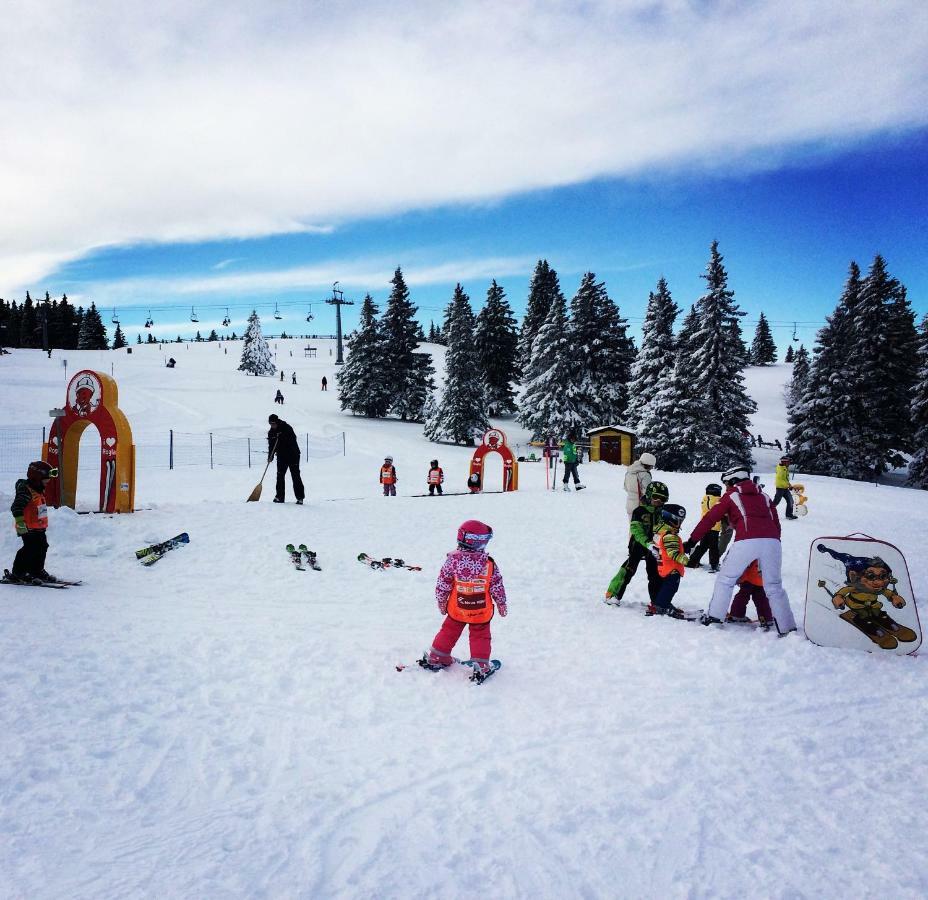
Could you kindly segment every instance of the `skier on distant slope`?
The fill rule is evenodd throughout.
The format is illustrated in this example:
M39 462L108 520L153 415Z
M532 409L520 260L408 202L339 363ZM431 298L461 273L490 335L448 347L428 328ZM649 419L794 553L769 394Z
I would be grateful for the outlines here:
M709 606L701 620L704 625L719 624L728 610L733 589L740 576L752 561L757 560L763 573L765 589L772 607L774 620L781 635L797 630L796 625L782 581L782 549L780 539L781 529L777 512L771 501L751 479L750 471L743 465L736 465L723 473L721 479L727 490L723 498L704 515L683 547L687 550L700 541L707 531L726 516L734 532L734 539L721 565Z
M58 471L45 461L34 461L28 466L27 477L16 481L14 499L10 509L14 518L14 527L23 544L15 556L11 573L13 580L28 582L33 580L56 581L45 570L45 563L48 547L46 532L48 525L48 516L44 493L50 478L57 477Z
M660 508L669 498L668 488L663 482L651 481L645 490L642 502L634 511L631 522L631 534L628 547L628 557L611 581L606 591L604 602L618 606L642 559L645 561L649 596L653 604L660 585L657 562L650 552L653 542L654 531L660 519Z
M492 670L490 621L494 613L494 604L504 618L508 613L506 593L502 578L494 560L486 552L486 548L493 535L491 527L479 521L469 520L460 525L457 535L457 550L447 556L438 576L435 589L435 596L439 610L446 618L426 656L420 662L425 668L442 669L454 663L451 653L465 626L469 626L470 653L478 682Z

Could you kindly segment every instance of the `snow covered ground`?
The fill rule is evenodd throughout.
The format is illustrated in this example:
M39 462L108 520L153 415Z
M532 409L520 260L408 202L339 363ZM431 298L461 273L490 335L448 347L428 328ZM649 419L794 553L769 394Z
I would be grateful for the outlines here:
M272 505L271 472L260 504L244 503L261 469L140 465L136 515L113 517L51 513L49 570L86 581L72 591L0 588L0 898L257 897L924 897L928 891L928 737L924 659L823 649L803 639L647 618L638 609L605 607L599 597L624 556L627 534L621 467L582 465L585 493L545 492L542 465L523 464L517 494L420 498L430 457L440 458L450 491L463 490L469 451L426 443L418 425L351 418L339 412L327 342L316 360L302 360L302 341L280 342L277 353L288 374L282 411L270 402L279 383L237 373L238 344L169 348L179 367L166 371L157 346L126 354L16 352L0 359L3 423L40 424L64 399L63 354L70 367L114 367L123 406L137 435L236 428L263 435L267 413L276 411L300 432L346 432L347 455L303 461L309 505ZM493 623L493 653L505 666L489 684L473 687L464 668L438 673L393 669L427 648L441 620L433 601L434 578L461 521L474 516L495 527L492 547L510 596L510 615ZM814 537L859 531L892 540L907 556L916 595L924 597L928 566L920 550L928 525L928 493L821 478L805 478L811 514L784 527L785 584L801 623L808 547ZM761 405L754 429L769 439L785 436L781 391L787 367L750 371L748 388ZM718 474L660 474L694 522L703 487ZM192 541L147 570L135 562L134 549L185 530ZM713 576L689 571L677 600L690 609L707 604ZM424 571L370 571L354 561L360 551L418 562ZM296 572L282 549L291 540L316 548L323 571ZM386 452L394 456L400 479L397 499L380 497L376 471ZM19 540L3 527L0 554L8 567ZM777 451L760 451L757 471L771 473ZM4 475L0 504L8 508L14 479ZM645 598L643 572L627 596ZM526 436L506 421L512 442Z

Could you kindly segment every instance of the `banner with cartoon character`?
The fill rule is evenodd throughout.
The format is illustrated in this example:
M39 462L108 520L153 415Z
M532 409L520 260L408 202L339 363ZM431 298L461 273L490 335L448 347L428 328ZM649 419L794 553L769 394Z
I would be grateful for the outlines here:
M506 435L500 429L490 429L484 434L480 445L475 449L470 466L470 478L468 483L483 485L483 471L484 459L487 454L493 452L500 454L503 460L503 492L514 491L518 489L518 464L506 442Z
M905 559L900 550L887 542L867 536L819 537L811 545L805 609L805 632L810 641L823 646L847 648L904 655L915 653L920 645L922 636L916 603Z
M59 470L58 477L50 481L46 491L48 505L74 507L77 493L78 462L81 435L89 425L94 425L100 434L101 466L99 493L99 512L131 512L134 507L135 457L131 429L125 416L118 406L118 390L115 380L109 376L92 370L83 370L76 373L68 384L64 414L52 424L44 455L48 463Z

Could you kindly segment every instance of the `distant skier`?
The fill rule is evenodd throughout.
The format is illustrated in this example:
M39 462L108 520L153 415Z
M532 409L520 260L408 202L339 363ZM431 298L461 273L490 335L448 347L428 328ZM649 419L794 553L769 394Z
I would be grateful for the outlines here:
M700 541L707 531L726 515L734 531L734 538L721 565L709 606L701 621L706 625L720 623L727 611L734 586L741 575L752 561L757 560L764 574L765 588L773 610L773 617L780 635L796 631L796 625L782 581L782 549L780 539L781 530L778 515L769 497L757 488L747 467L739 464L722 473L721 480L728 490L719 503L715 505L704 515L686 543L685 549Z
M789 476L789 467L792 459L788 456L784 456L780 460L775 470L775 493L772 506L776 507L782 498L786 500L786 518L792 520L799 518L794 514L793 507L793 498Z
M396 496L396 491L397 475L392 456L386 456L383 464L380 470L379 480L383 488L383 496Z
M656 560L651 552L654 531L660 520L660 509L669 498L668 488L663 482L651 481L645 490L642 502L633 512L631 522L631 534L628 546L628 557L610 582L605 594L604 601L609 604L618 606L630 581L643 559L645 561L650 602L654 602L661 583Z
M273 503L285 503L285 473L290 472L297 505L303 505L305 491L300 472L300 450L298 440L292 427L272 413L268 419L269 424L268 439L268 460L277 457L277 472L276 491Z
M580 483L578 472L578 451L575 433L569 432L566 439L562 445L561 450L564 472L562 480L563 490L569 491L569 478L572 474L574 484L576 490L581 490L585 487Z
M11 575L13 580L27 583L34 580L55 581L44 569L48 547L46 533L48 525L48 516L45 498L45 490L49 480L58 476L58 470L43 461L34 461L28 466L26 479L16 480L13 503L10 508L14 518L15 531L22 541L23 546L17 552L12 565Z
M437 460L430 461L430 467L427 478L429 496L436 494L441 495L443 492L442 485L444 481L444 476L443 471L439 465Z
M492 528L481 521L467 520L459 527L457 535L457 550L447 556L438 576L435 589L435 597L440 613L446 617L422 663L426 668L441 669L455 662L451 654L465 627L469 625L469 646L471 659L479 680L492 670L490 622L494 613L494 604L503 618L508 612L506 593L502 577L494 560L485 551L494 534Z
M722 523L718 522L705 535L691 554L687 564L688 568L699 568L702 557L708 549L710 572L714 573L718 572L720 555L719 540L722 529ZM701 505L702 516L706 514L710 509L720 501L722 493L722 486L716 483L708 484Z
M292 383L293 385L297 385L297 379L295 371L292 374Z
M285 377L285 373L283 369L281 369L280 376L280 381L283 382Z
M275 396L274 401L276 403L282 405L284 404L284 397L281 391L278 389Z
M630 517L642 503L646 489L652 480L651 471L656 465L656 457L648 451L641 454L638 460L633 463L627 468L624 480L624 488L627 494L626 509Z
M328 384L326 376L322 376L321 381L321 390L323 391L327 391L327 384Z

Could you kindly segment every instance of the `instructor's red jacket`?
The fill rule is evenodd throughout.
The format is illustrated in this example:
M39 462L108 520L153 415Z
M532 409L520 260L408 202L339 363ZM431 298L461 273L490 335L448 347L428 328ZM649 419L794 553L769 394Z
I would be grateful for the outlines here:
M730 488L718 503L713 506L702 518L690 536L689 542L695 544L718 522L726 515L734 533L734 541L757 538L773 538L779 540L781 535L781 528L776 509L767 495L762 492L752 480L748 479L740 482Z

